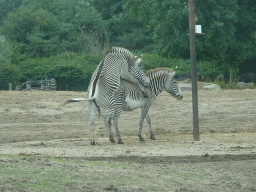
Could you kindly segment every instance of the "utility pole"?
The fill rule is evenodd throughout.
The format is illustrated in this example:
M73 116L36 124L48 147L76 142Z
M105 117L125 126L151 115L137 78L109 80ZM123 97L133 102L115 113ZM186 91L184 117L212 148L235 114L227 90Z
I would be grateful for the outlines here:
M198 110L198 103L197 84L197 77L196 58L196 41L195 26L196 22L195 7L195 0L188 0L189 14L189 26L190 46L190 50L191 68L191 72L192 88L192 92L193 120L193 137L195 141L199 141L199 129Z

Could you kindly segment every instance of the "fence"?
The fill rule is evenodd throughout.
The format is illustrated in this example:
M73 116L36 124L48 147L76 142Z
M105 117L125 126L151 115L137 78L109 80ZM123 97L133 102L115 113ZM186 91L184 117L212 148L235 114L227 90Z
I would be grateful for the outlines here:
M56 91L56 80L54 79L50 79L52 80L31 80L27 81L20 86L17 86L16 89L17 91L22 89L25 85L27 87L23 90L30 90L34 89L48 91ZM12 89L10 83L9 86L9 90L11 90Z

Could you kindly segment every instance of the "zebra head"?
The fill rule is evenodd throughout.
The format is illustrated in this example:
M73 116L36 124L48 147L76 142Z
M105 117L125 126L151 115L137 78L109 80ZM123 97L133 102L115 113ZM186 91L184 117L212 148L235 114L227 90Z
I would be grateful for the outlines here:
M182 100L183 96L177 82L174 78L177 68L177 66L173 71L168 73L165 85L165 91L166 91L176 98L178 100Z
M142 61L142 58L138 58L140 59L136 59L133 65L131 66L130 70L130 74L134 77L141 83L144 85L142 86L148 87L150 84L150 82L148 78L143 71L142 67L138 64Z

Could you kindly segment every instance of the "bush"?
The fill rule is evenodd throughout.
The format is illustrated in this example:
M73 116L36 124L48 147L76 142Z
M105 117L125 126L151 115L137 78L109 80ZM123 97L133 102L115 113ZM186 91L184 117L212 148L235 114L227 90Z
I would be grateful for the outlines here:
M190 71L190 60L185 59L171 58L166 58L158 55L158 54L153 53L151 54L143 54L143 61L141 64L141 65L145 71L147 71L156 68L166 67L172 69L174 69L177 65L177 71L176 76L183 74L189 71Z
M15 88L19 83L20 77L20 72L19 67L15 66L17 65L12 64L8 63L10 64L5 64L0 66L0 90L9 90L9 83L12 83L12 87Z
M228 83L227 84L223 81L218 81L220 80L216 79L211 83L219 85L221 88L222 89L239 89L237 87L237 83L236 82Z
M19 64L21 75L21 84L28 80L36 80L45 79L48 74L54 76L57 82L57 90L86 90L90 82L91 77L98 64L99 64L102 58L96 55L88 54L69 53L66 53L55 56L52 56L48 58L38 58L28 59L23 61ZM173 69L177 66L177 70L176 77L182 74L189 72L191 68L190 59L168 58L160 56L154 53L150 54L147 53L143 55L143 61L141 64L145 72L152 69L157 68L165 67ZM205 61L198 61L197 66L198 70L203 76L208 77L215 79L220 72L219 68L217 68L215 62ZM140 56L140 53L133 54L139 56Z
M191 64L190 59L172 58L168 58L160 56L157 54L154 53L150 54L143 54L143 60L142 64L141 64L145 71L152 69L161 67L165 67L173 69L177 66L177 70L176 77L177 77L182 74L184 74L190 71L191 71ZM211 79L215 79L221 72L221 70L216 63L217 62L211 61L197 61L197 69L199 73L206 77L210 77Z
M220 69L216 63L217 62L211 61L198 61L197 64L197 68L199 73L204 76L207 77L208 77L212 79L216 79L216 78L220 73L221 75L221 71Z
M101 58L97 56L93 55L72 53L70 54L61 54L57 56L52 56L48 58L40 58L28 59L20 63L20 67L22 76L21 81L24 82L30 79L35 80L45 79L47 75L51 74L56 79L57 83L57 90L81 90L85 91L89 85L90 79L94 71L99 63Z

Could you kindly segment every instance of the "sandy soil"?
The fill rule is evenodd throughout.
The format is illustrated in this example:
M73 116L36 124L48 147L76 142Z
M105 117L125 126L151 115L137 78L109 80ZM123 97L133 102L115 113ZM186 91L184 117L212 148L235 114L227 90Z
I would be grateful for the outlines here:
M1 146L0 153L8 153L12 154L27 153L38 153L53 156L106 156L121 155L125 154L146 156L151 155L200 155L204 153L220 154L235 151L243 152L246 150L255 150L256 142L255 138L256 126L256 120L255 116L256 110L256 90L246 90L199 91L198 95L199 99L199 120L201 137L199 142L194 142L192 134L192 103L191 92L187 91L183 92L184 98L182 101L178 101L165 92L158 96L157 100L151 108L149 113L151 118L152 126L157 140L153 141L149 139L147 124L145 121L143 133L146 143L140 143L137 137L140 110L136 110L132 112L122 112L119 122L119 128L125 145L111 144L108 140L108 132L104 126L102 117L96 120L96 146L89 146L90 128L89 115L87 107L87 103L72 103L57 109L59 104L70 98L87 97L87 93L83 92L64 92L60 91L54 92L32 91L14 92L16 91L0 91L0 133L0 142ZM131 153L125 153L126 149ZM146 152L141 153L141 150Z
M83 92L64 92L60 91L54 92L28 91L19 92L11 91L0 91L0 129L1 133L0 138L0 143L9 143L25 141L47 141L56 139L85 138L89 138L90 133L89 124L89 116L87 107L87 103L74 103L63 106L60 110L56 110L57 106L64 101L70 98L87 97L87 93ZM256 90L250 90L245 90L199 91L198 95L199 99L199 115L200 133L250 133L256 131L256 120L255 116L256 110ZM193 129L192 122L192 100L190 91L183 91L184 97L182 101L177 101L167 93L165 92L158 96L156 101L151 108L149 113L154 131L158 140L168 134L172 135L181 134L191 134ZM122 112L119 122L119 128L125 143L125 136L136 136L137 134L140 110L136 110L131 112ZM96 120L96 137L101 138L106 138L108 134L101 117ZM147 124L145 121L143 131L147 138L148 131ZM103 109L102 114L105 114Z
M223 168L227 160L236 164L242 170L250 170L248 162L255 161L256 155L256 90L246 89L248 90L232 90L210 91L201 90L198 92L199 102L200 141L193 141L192 130L192 97L190 91L183 91L183 101L177 101L165 92L159 95L149 114L151 118L152 125L157 141L150 140L146 121L144 122L143 135L146 141L140 143L137 135L140 111L123 112L119 121L119 127L124 143L123 145L111 144L108 139L108 133L101 118L96 119L96 146L90 146L90 140L89 115L86 103L74 103L64 106L57 110L58 105L67 99L72 98L88 97L86 92L68 92L58 91L54 92L28 91L17 92L13 91L0 91L0 154L70 158L81 158L89 160L100 160L109 159L114 161L144 163L167 163L172 162L176 163L211 162L223 162ZM250 178L256 176L255 169L248 178L250 189L256 189L255 185ZM205 167L210 166L205 163ZM202 186L202 190L207 189Z

